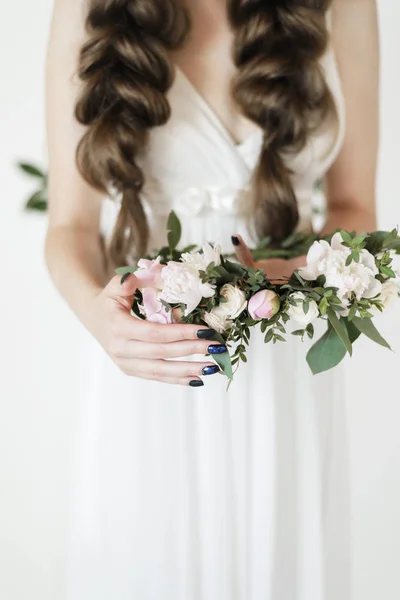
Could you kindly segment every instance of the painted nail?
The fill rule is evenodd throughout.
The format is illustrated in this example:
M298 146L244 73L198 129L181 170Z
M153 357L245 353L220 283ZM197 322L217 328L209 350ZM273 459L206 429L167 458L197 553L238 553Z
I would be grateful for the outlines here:
M220 370L218 366L216 365L205 366L202 370L202 375L209 375L216 374Z
M210 339L215 335L216 331L213 329L203 329L197 331L197 337L200 339Z
M194 387L200 387L204 386L204 382L200 380L193 380L189 382L189 386Z
M208 346L208 350L207 348L209 354L221 354L227 351L227 347L224 345L215 344Z
M122 277L120 282L122 286L123 284L131 274L129 271L128 273L125 273Z
M232 244L236 246L238 246L240 243L239 238L236 236L231 236Z

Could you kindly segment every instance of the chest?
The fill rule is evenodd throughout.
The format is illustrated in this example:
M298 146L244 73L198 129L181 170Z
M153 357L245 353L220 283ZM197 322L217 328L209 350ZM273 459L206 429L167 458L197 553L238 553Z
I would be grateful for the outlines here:
M212 10L194 10L192 16L192 26L190 34L184 46L177 51L171 52L171 59L184 75L195 91L207 104L229 133L234 143L240 144L258 129L256 125L244 116L232 98L231 85L236 69L231 56L231 50L234 40L233 33L228 25L225 13L216 2Z

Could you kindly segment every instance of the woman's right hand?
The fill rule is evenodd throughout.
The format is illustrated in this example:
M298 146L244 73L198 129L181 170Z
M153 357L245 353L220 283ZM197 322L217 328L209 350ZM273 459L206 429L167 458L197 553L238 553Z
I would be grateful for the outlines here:
M139 319L131 314L131 308L138 281L134 274L130 274L121 284L121 276L115 276L103 290L95 296L88 309L90 316L86 319L88 328L117 366L127 375L165 383L196 387L204 385L199 376L217 373L219 369L215 363L206 361L202 362L169 360L196 354L219 353L226 350L225 346L209 341L215 332L202 326L183 324L158 324Z

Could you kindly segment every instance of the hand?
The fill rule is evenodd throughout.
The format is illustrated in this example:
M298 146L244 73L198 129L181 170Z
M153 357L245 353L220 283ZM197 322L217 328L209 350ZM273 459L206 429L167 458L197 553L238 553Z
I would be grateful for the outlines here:
M222 350L221 345L208 341L215 331L197 325L179 324L164 325L145 321L131 315L131 308L138 281L134 274L130 274L121 285L121 276L115 276L109 283L94 299L88 310L90 314L88 328L114 362L125 374L159 382L196 387L204 385L199 376L219 372L218 366L210 362L169 361L169 359L198 354L212 353L215 348Z
M278 258L254 261L250 250L243 240L241 236L236 235L232 237L233 245L239 262L244 265L263 270L272 283L284 283L280 280L290 278L294 271L306 265L306 256L302 256L287 260Z

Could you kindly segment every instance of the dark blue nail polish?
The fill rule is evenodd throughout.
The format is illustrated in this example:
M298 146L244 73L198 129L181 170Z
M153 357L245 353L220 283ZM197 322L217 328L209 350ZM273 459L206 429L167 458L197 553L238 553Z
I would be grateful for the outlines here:
M205 366L202 370L202 375L211 375L216 373L220 370L218 366L216 365L208 365L210 366Z
M121 283L121 286L131 274L130 272L126 273L122 276L120 283Z
M215 335L216 331L213 329L202 329L198 331L197 332L197 337L200 339L210 339Z
M194 387L199 387L204 386L204 382L200 380L193 380L189 382L189 386Z
M236 246L238 246L240 243L239 238L236 236L231 236L232 244Z
M215 344L208 346L208 350L207 348L209 354L221 354L227 351L227 347L224 345L216 344Z

